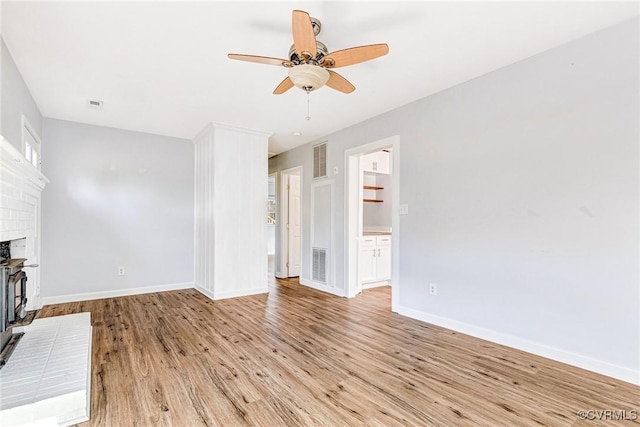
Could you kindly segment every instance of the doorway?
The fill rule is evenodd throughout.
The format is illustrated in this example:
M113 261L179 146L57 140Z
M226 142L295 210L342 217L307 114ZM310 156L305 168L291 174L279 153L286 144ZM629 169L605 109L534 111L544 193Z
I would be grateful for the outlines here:
M268 280L272 280L274 276L275 266L276 230L276 185L277 173L273 173L268 176L268 191L267 198L268 202L267 219L267 238L268 276Z
M389 277L392 285L392 310L396 311L399 300L400 287L398 270L400 225L399 217L400 139L398 135L367 144L345 151L346 225L345 251L347 257L345 269L346 297L354 297L371 283L376 281L383 276ZM385 224L375 224L369 219L366 223L364 217L366 204L368 209L375 206L382 207L386 203L386 212L377 218L385 218ZM379 157L389 157L388 171L385 167ZM384 197L383 193L385 188L390 188L390 197ZM381 172L390 172L379 176L376 182L370 181ZM390 256L390 264L383 263ZM390 265L391 271L385 270ZM378 278L372 279L373 274Z
M296 167L281 172L281 203L280 244L280 265L278 277L287 278L300 276L301 268L301 260L302 216L301 208L302 206L302 167Z

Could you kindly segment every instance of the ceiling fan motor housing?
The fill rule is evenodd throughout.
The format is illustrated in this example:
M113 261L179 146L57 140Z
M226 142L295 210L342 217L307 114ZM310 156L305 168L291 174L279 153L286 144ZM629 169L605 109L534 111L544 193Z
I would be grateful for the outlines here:
M310 17L310 19L314 33L315 37L316 36L320 33L322 26L320 20L314 17Z
M298 54L295 48L295 43L290 48L289 53L289 57L290 61L297 65L301 64L310 63L316 65L320 65L321 59L329 53L327 48L325 44L319 41L316 41L316 53L315 57L311 58L301 58Z

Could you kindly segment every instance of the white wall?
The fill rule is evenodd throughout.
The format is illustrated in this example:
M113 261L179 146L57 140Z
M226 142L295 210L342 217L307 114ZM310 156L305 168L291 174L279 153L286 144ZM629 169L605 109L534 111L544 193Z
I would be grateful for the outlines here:
M0 124L0 133L9 141L22 153L22 121L21 116L24 115L41 138L42 136L42 116L39 109L31 95L10 53L1 36L0 37Z
M187 140L44 118L43 172L51 181L43 195L42 281L41 290L45 303L93 298L193 286L194 205L193 162L193 145ZM125 266L126 276L118 276L118 266Z
M336 254L336 288L344 288L344 150L398 134L401 141L400 164L400 203L409 204L409 215L401 215L400 234L394 233L394 243L399 243L399 312L631 381L640 384L640 312L638 219L639 215L639 27L637 18L543 53L328 136L328 170L338 165L341 174L336 175L333 248ZM305 166L303 247L309 247L309 201L312 143L270 159L270 172L298 165ZM310 253L304 251L302 277L309 278ZM427 283L438 283L438 297L428 295Z

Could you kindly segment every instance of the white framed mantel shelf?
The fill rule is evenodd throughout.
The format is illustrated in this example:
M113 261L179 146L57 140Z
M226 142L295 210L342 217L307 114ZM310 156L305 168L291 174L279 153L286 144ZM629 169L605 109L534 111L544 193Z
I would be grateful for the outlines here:
M37 168L30 163L19 150L12 145L7 139L0 135L0 164L2 168L22 177L28 181L40 191L51 181Z

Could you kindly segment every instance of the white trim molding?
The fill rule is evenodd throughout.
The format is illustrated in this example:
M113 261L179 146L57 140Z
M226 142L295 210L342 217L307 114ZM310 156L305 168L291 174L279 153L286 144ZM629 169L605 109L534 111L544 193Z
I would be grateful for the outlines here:
M355 297L359 290L359 247L362 230L362 186L360 170L360 156L388 147L392 147L392 213L391 224L393 236L392 253L392 275L391 279L392 293L392 312L398 312L401 288L399 276L400 242L400 218L399 214L400 198L400 135L396 135L345 150L344 155L344 166L345 170L344 185L344 198L345 231L344 248L345 260L344 279L345 295L350 298Z
M37 165L33 165L39 170L42 162L42 141L35 129L30 123L24 113L21 117L21 138L20 145L22 148L22 154L26 157L26 151L27 134L31 135L31 136L38 146L31 148L36 152L38 157L37 161ZM33 156L33 151L29 154Z
M288 177L291 175L296 175L300 177L300 206L304 206L303 190L304 178L304 173L303 166L299 165L294 167L285 169L279 172L279 179L276 179L276 204L277 208L276 217L276 255L274 261L275 278L285 279L289 277L287 264L288 258L288 229L282 225L288 223L288 205L289 193L286 187L288 184ZM301 222L300 269L301 275L304 268L302 249L303 251L304 233L303 212L301 209Z
M192 139L195 141L203 137L216 128L220 129L224 129L236 132L251 134L268 138L272 136L274 132L270 131L259 130L241 127L219 122L215 122L211 121Z
M94 300L98 299L122 297L126 296L146 294L150 293L172 291L177 290L190 289L194 289L194 282L181 283L131 288L87 293L62 295L61 296L43 297L42 299L43 305L47 305L73 302Z
M383 281L367 283L362 284L362 288L363 290L367 289L371 289L379 287L388 286L392 285L390 284L392 283L389 280Z
M489 341L495 343L520 350L557 361L634 384L640 386L640 371L620 366L579 354L560 349L511 335L480 327L470 324L424 312L399 305L397 313L418 320Z
M328 289L334 289L336 286L335 274L334 239L335 227L334 229L335 180L324 178L313 181L310 186L309 219L310 228L309 233L310 238L308 247L311 258L309 273L311 279L310 283L315 283L321 287L316 289L324 290L325 286ZM316 221L316 192L319 188L329 186L329 225L328 240L324 243L316 241L315 231ZM325 267L325 271L326 283L313 281L313 252L314 248L321 248L326 250ZM331 292L337 295L343 296L343 292L341 289L337 293Z
M248 289L237 290L221 292L213 292L205 288L196 285L195 289L204 295L214 300L217 300L233 298L242 297L261 294L266 294L269 292L268 288L260 287Z
M343 289L333 287L326 284L307 279L300 277L299 282L300 284L316 290L328 293L337 296L341 297L345 297Z
M50 182L42 173L25 158L23 154L6 139L0 135L0 164L2 168L22 177L38 191L42 191L46 185Z

